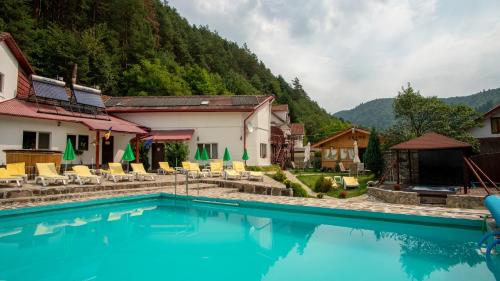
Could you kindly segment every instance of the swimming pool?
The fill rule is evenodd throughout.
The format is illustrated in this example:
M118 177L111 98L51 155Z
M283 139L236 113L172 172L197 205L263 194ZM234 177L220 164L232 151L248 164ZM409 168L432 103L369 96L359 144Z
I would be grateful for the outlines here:
M123 201L101 201L96 204L83 203L66 205L73 208L60 209L51 206L25 210L0 212L0 280L261 280L457 280L495 280L496 272L489 269L484 256L477 251L476 242L483 236L475 223L458 220L441 219L448 224L458 223L460 227L435 225L436 220L407 216L408 219L426 221L422 224L399 221L397 216L375 215L383 220L348 216L364 214L358 212L322 210L323 214L318 214L318 209L259 204L231 202L227 205L176 199L156 195ZM489 268L497 266L499 258L493 257Z

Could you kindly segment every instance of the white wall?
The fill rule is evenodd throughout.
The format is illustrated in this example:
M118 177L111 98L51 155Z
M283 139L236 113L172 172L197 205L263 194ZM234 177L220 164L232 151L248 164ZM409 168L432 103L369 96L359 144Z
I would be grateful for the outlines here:
M189 157L189 161L194 161L194 155L198 143L218 143L218 158L222 159L226 147L228 148L231 155L232 160L240 160L243 154L243 122L245 118L250 113L231 112L144 112L142 113L122 113L114 114L119 117L150 128L153 130L167 130L194 129L192 140L187 142L190 150ZM247 163L249 165L270 165L270 146L269 142L270 136L270 106L268 104L259 109L257 113L250 119L255 129L253 133L249 134L247 141L247 148L250 159ZM258 150L260 142L266 142L269 150L267 159L260 159Z
M4 75L3 82L3 89L0 89L0 102L9 99L16 97L17 88L18 70L19 65L16 59L11 52L8 46L4 42L0 42L0 73Z
M95 132L90 130L85 126L77 123L67 122L61 122L59 127L57 121L43 120L28 118L4 116L0 116L0 165L5 164L6 160L4 149L22 149L23 131L47 132L51 132L50 143L50 149L55 150L64 151L66 143L67 135L89 135L89 147L88 151L84 151L82 155L77 156L77 160L71 162L74 164L95 164L95 147L91 144L95 139ZM126 144L136 135L116 133L111 133L114 137L114 146L115 160L118 159L118 163L121 158L120 149L122 154ZM101 154L100 159L103 159Z
M475 138L483 138L500 137L500 134L492 134L491 131L491 117L500 117L500 111L496 113L485 119L482 123L482 127L476 127L471 129L470 132Z
M252 165L265 166L271 164L270 157L270 141L271 121L270 106L266 105L259 108L254 114L247 122L251 122L253 124L254 130L253 132L247 134L247 148L250 158L247 162L248 165ZM260 146L261 142L267 144L267 149L266 158L260 158Z

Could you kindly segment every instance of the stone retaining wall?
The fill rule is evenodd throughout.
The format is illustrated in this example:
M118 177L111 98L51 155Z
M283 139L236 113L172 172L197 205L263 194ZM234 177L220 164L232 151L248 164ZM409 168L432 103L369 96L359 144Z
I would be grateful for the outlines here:
M446 201L446 206L449 207L458 208L479 209L484 209L484 205L483 202L484 196L462 195L448 195Z
M257 182L253 183L246 182L230 181L226 181L214 179L202 179L200 182L210 184L215 184L220 187L229 188L236 188L239 192L256 194L276 196L284 196L293 197L293 189L269 186Z
M373 187L367 187L367 194L388 203L400 204L413 205L419 205L420 201L417 193L413 192L398 191L394 191Z
M414 192L396 191L373 187L368 187L367 194L385 202L390 203L399 204L416 205L420 205L420 198L418 193ZM484 196L464 195L452 195L448 194L446 198L446 202L445 206L452 208L475 209L484 209L483 200Z

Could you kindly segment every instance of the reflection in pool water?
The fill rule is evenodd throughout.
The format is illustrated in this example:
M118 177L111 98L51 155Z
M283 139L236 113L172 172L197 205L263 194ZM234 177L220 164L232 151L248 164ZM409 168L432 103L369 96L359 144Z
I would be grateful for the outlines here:
M332 217L254 209L210 205L171 200L147 200L124 203L64 210L28 215L0 218L0 280L265 280L486 280L495 280L499 265L497 256L487 264L484 256L477 251L475 242L481 237L481 233L474 230L338 217Z

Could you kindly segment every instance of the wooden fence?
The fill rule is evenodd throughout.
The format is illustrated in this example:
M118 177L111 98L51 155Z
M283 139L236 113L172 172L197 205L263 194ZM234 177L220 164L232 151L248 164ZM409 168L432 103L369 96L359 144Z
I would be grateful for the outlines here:
M480 167L483 172L487 174L490 179L497 183L500 183L500 153L488 153L490 154L485 154L475 155L471 157L470 158Z

